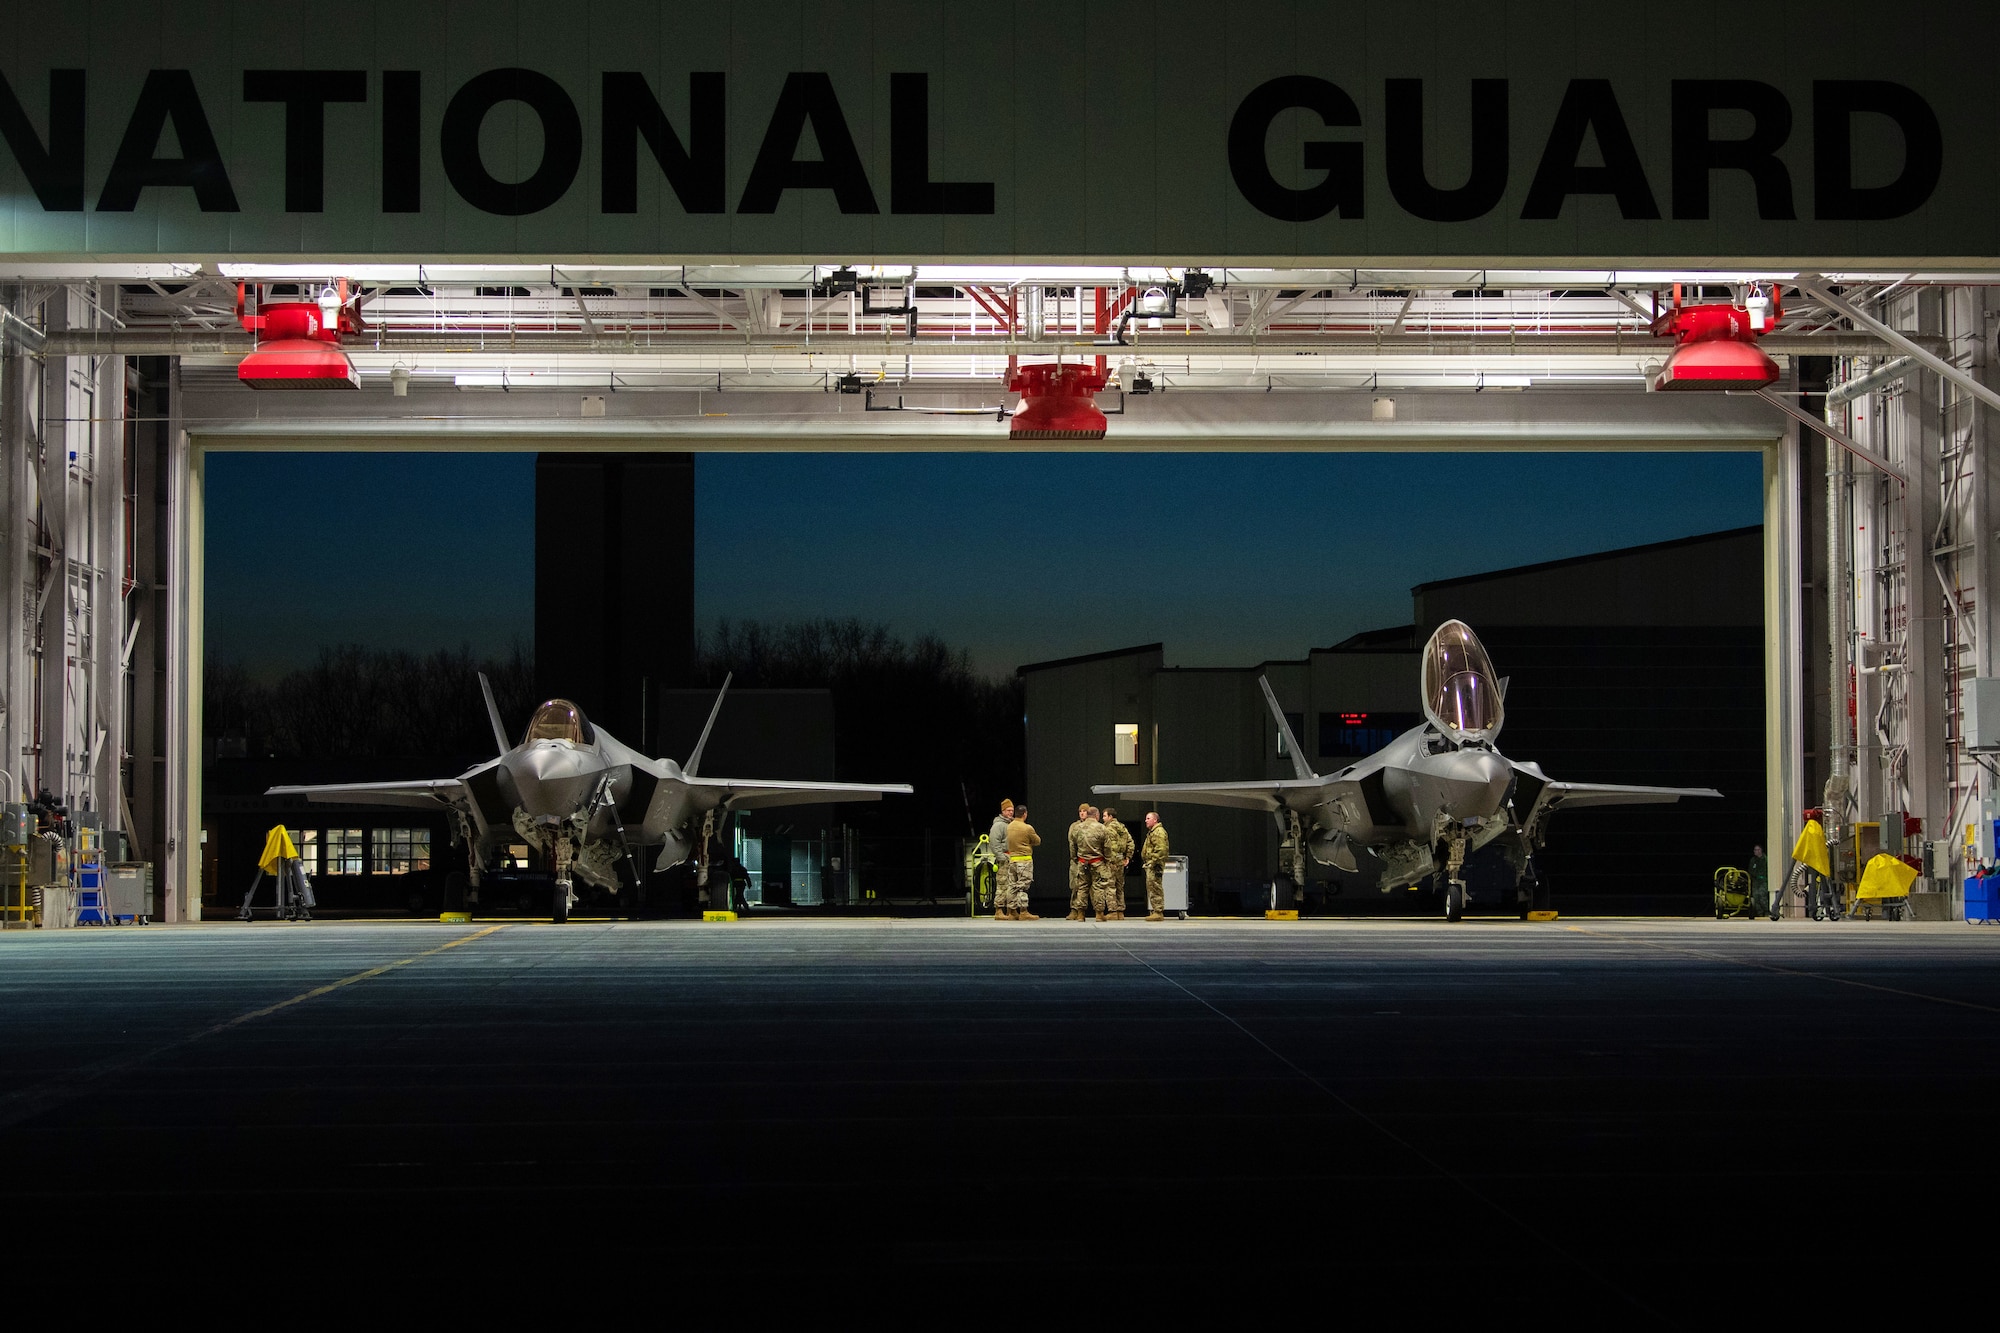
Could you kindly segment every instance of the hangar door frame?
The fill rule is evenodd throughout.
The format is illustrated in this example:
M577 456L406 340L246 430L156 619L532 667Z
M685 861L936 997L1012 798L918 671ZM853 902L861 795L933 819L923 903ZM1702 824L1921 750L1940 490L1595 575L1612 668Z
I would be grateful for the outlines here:
M1766 847L1788 847L1788 813L1802 808L1803 693L1800 592L1804 573L1800 478L1801 441L1797 423L1772 416L1739 414L1689 430L1617 419L1619 406L1647 400L1595 394L1603 414L1595 423L1537 421L1530 426L1493 420L1330 423L1306 429L1252 423L1234 431L1126 428L1082 451L1072 444L1014 446L992 432L940 426L935 419L866 423L868 430L816 428L803 416L795 429L766 419L738 424L716 419L634 422L480 420L204 421L174 431L170 484L170 574L178 591L170 600L165 868L161 909L166 920L201 920L202 690L205 662L205 461L210 452L943 452L1224 452L1758 452L1762 461Z

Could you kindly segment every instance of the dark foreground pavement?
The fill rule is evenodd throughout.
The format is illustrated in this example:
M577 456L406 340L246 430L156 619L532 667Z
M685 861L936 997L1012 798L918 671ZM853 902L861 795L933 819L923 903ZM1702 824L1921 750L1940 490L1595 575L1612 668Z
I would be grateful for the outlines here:
M1988 1282L2000 1157L2000 931L1962 926L1592 920L1579 922L1031 924L941 922L132 928L0 936L0 1218L98 1296L126 1286L167 1307L224 1309L257 1286L321 1307L401 1291L503 1302L562 1289L642 1299L668 1322L755 1324L777 1303L804 1303L830 1322L1014 1323L1165 1303L1189 1322L1247 1325L1332 1322L1391 1304L1410 1323L1447 1310L1622 1326L1944 1308Z

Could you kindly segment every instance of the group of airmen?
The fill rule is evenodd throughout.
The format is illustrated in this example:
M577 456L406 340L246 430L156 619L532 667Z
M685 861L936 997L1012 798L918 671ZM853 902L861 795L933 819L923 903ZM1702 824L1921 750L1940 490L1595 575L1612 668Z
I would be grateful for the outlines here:
M1136 847L1131 833L1118 818L1115 808L1100 809L1085 802L1079 805L1077 819L1068 832L1069 921L1122 921L1125 917L1124 877ZM995 920L1028 921L1041 919L1028 908L1034 879L1033 851L1042 841L1027 820L1027 804L1005 799L988 836L988 846L996 862ZM1165 920L1164 873L1169 854L1167 832L1156 811L1146 815L1147 838L1137 849L1145 875L1149 923Z

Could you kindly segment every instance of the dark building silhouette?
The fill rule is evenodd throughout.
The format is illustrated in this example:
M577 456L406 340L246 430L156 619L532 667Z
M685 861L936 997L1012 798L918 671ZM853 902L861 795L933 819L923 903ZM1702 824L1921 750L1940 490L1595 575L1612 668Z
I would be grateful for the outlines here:
M1539 859L1559 909L1687 913L1707 907L1714 867L1743 864L1765 834L1762 529L1752 527L1428 583L1413 589L1413 624L1363 633L1300 659L1236 668L1174 668L1159 643L1024 666L1028 797L1061 828L1094 783L1250 780L1292 776L1257 680L1267 676L1317 772L1329 772L1422 722L1418 699L1420 648L1444 619L1464 619L1478 633L1500 675L1510 678L1500 747L1511 759L1538 761L1551 776L1575 781L1717 787L1724 800L1562 812ZM1171 803L1161 807L1177 851L1190 855L1192 886L1213 910L1256 910L1279 865L1276 827L1264 815ZM1435 898L1381 893L1316 865L1310 894L1337 910L1430 911ZM1037 865L1036 892L1052 899L1064 892L1059 858Z
M693 650L694 460L690 453L543 453L536 466L535 670L540 695L567 697L615 735L643 749L651 745L656 722L650 700L656 690L687 684Z

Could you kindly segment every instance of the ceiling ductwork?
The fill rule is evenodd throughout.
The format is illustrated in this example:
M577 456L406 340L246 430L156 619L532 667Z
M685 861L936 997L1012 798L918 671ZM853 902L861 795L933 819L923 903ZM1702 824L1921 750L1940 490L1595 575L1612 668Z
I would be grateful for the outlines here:
M1010 421L1009 440L1100 440L1105 438L1108 423L1105 414L1093 403L1094 394L1106 386L1109 372L1080 363L1039 363L1018 367L1009 380L1009 389L1022 395Z
M239 362L238 382L253 389L359 389L359 377L351 360L340 347L341 333L359 331L359 320L350 303L344 282L326 288L316 300L258 302L254 311L245 311L246 292L239 284L237 316L243 327L258 337L257 348Z

